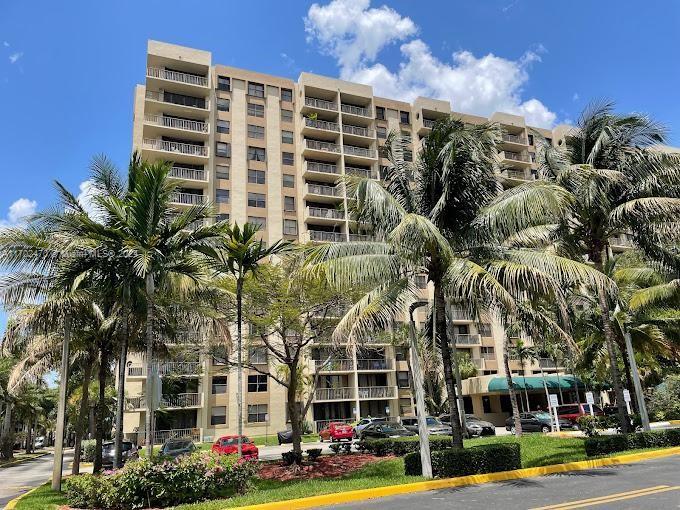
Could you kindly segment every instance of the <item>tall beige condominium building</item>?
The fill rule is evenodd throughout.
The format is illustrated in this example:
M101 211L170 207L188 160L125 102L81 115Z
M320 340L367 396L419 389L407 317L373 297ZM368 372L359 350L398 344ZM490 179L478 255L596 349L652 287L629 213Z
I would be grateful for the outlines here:
M373 96L372 87L303 72L297 81L211 63L210 52L153 41L148 41L146 83L135 88L133 145L146 159L172 161L172 176L180 185L173 199L178 208L208 201L214 203L220 219L260 224L264 241L271 243L282 238L294 241L359 241L369 238L345 213L347 198L338 178L349 173L379 179L384 164L379 149L390 131L400 132L413 140L408 159L439 117L454 115L472 123L491 120L500 123L505 130L500 158L506 169L502 175L509 186L535 177L535 132L558 144L567 130L561 127L551 131L527 126L523 117L497 112L490 119L454 112L448 102L420 97L411 103ZM158 364L163 383L162 412L157 414L156 439L188 434L205 441L237 430L236 376L218 355L198 351L199 333L187 331L174 340L175 359ZM364 416L398 416L414 414L406 351L377 342L354 356L337 360L324 370L307 419L318 431L330 421L343 420L352 421ZM478 369L478 376L464 381L465 409L501 425L510 412L510 403L503 386L502 328L492 320L475 321L460 310L452 310L456 348L469 354ZM256 372L245 374L245 432L253 436L286 429L285 390ZM144 430L145 385L146 375L142 357L132 358L127 367L124 431L131 436ZM542 359L524 366L525 375L557 372L552 360ZM308 366L316 371L317 360L324 359L324 345L315 346ZM265 366L270 362L263 350L251 349L250 360ZM511 361L511 370L517 374L523 369L517 360ZM531 392L530 398L541 398L542 388ZM623 248L630 240L620 239Z

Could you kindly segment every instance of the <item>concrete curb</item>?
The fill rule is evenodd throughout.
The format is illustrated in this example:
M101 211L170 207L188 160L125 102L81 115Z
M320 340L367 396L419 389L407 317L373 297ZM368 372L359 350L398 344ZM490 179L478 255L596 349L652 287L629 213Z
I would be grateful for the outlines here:
M9 463L0 466L0 470L8 467L16 465L36 459L43 457L50 454L52 452L44 452L37 455L27 458L18 459Z
M238 507L241 510L299 510L337 504L369 500L389 496L440 489L473 485L524 478L528 478L563 472L585 470L607 466L612 466L671 456L680 454L680 447L666 449L619 456L560 464L479 475L473 475L461 477L357 490L290 500Z

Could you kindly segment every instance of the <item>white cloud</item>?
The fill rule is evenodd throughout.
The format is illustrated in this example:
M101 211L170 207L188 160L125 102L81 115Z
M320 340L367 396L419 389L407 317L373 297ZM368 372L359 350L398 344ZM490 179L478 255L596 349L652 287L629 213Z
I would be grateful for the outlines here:
M10 55L9 58L10 63L12 64L16 63L23 55L23 52L17 52Z
M13 202L8 209L7 215L5 219L0 219L0 227L10 227L19 225L29 216L35 214L37 207L37 202L23 197Z
M4 48L5 47L9 47L10 45L7 41L3 41Z
M578 101L580 97L578 93L576 92L575 91L572 97L572 101Z
M325 6L313 5L304 21L309 41L319 41L322 49L336 58L341 78L372 85L376 95L411 101L418 96L427 96L451 101L454 110L488 116L496 111L524 115L529 124L548 127L554 124L556 115L536 98L522 99L522 91L529 79L529 70L532 64L541 61L540 54L546 51L541 45L534 51L528 51L517 60L511 60L490 53L480 57L464 50L454 52L449 63L433 55L430 48L421 38L411 38L417 31L415 23L388 7L370 8L370 0L356 1L334 0ZM400 46L402 59L397 70L391 70L377 60L380 50L388 44L402 40L409 40Z
M93 200L97 192L93 186L92 181L88 180L79 183L79 193L76 198L83 208L91 218L96 219L98 215L98 212Z

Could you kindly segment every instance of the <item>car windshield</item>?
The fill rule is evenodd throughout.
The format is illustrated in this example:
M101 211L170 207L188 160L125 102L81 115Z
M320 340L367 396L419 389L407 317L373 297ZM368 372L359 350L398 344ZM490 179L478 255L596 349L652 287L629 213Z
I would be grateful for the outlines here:
M166 451L184 449L182 448L187 448L190 446L191 442L186 440L182 441L170 441L165 444L164 449Z
M111 453L115 451L115 444L113 443L107 443L102 446L103 453ZM132 443L128 442L123 442L122 445L122 451L124 452L132 449Z
M466 421L470 422L471 421L481 421L479 418L473 415L466 415Z
M386 425L382 425L382 431L387 434L391 434L397 432L402 432L406 430L404 427L398 424L384 424Z
M229 438L224 438L220 440L220 444L223 446L237 445L238 441L238 437L233 437ZM250 439L246 437L242 437L242 444L245 444L250 443Z
M432 417L427 417L426 420L427 426L439 426L443 425L441 421L439 419Z
M551 419L551 415L549 413L545 412L538 412L533 415L536 417L536 418L545 420L549 420Z

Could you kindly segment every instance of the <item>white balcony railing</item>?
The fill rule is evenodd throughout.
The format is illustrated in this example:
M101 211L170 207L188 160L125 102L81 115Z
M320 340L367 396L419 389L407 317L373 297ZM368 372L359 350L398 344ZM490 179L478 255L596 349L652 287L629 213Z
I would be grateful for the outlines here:
M171 196L170 201L173 203L185 205L203 205L206 201L206 196L197 194L180 192L173 192Z
M373 130L364 127L348 125L343 125L343 133L359 136L366 137L374 137L374 133Z
M393 370L393 364L391 359L357 359L357 370L370 371Z
M210 103L208 99L202 98L196 98L195 104L186 104L187 99L181 98L184 102L179 102L179 98L168 93L168 95L161 91L146 90L145 95L146 99L182 106L204 110L208 110Z
M458 308L452 308L450 311L450 315L452 320L471 321L472 319L471 313L465 310Z
M521 135L509 134L503 134L502 139L507 142L519 144L527 145L527 141L525 137Z
M314 194L335 197L341 196L341 188L337 186L331 186L315 184L307 184L307 194Z
M196 375L200 374L202 370L200 361L184 361L182 362L170 362L156 363L156 368L160 376L170 375ZM146 365L133 365L128 367L128 376L133 377L146 376L147 370Z
M144 148L172 153L176 153L194 156L207 157L208 155L208 147L189 143L169 141L156 139L143 139Z
M376 178L375 174L372 169L369 169L349 166L345 165L345 170L347 174L353 175L361 177L374 179Z
M368 108L347 104L341 104L341 111L345 113L365 117L371 117L370 111Z
M526 172L522 170L512 169L505 169L502 171L502 175L510 179L521 180L531 180L532 176L530 172Z
M313 230L309 230L308 233L310 241L325 242L346 242L346 236L344 233L334 232L330 232Z
M530 163L530 158L527 153L523 153L508 151L502 151L500 154L503 159L505 159L522 162Z
M432 129L434 126L436 122L436 121L431 119L427 119L423 118L423 125L425 128Z
M174 408L180 408L198 406L201 404L200 393L181 393L176 395L163 395L161 401L161 407Z
M128 409L143 409L146 407L146 403L145 396L141 395L142 396L125 397L125 407Z
M315 390L315 400L319 401L334 400L350 400L354 398L354 388L348 387L344 387L340 388L319 388Z
M315 218L334 219L344 219L344 211L335 209L325 208L312 207L308 207L308 215Z
M315 108L327 110L337 111L338 107L337 103L325 100L309 97L305 97L305 105Z
M305 146L309 149L322 151L336 153L340 153L340 146L334 143L326 142L315 140L305 139Z
M187 180L202 181L207 181L207 174L206 170L202 169L187 168L181 167L172 167L169 173L170 177Z
M305 125L313 128L328 131L339 132L339 124L332 122L311 119L309 118L305 118Z
M207 77L176 71L151 67L147 67L147 77L151 77L192 85L203 87L208 87L208 81Z
M558 367L555 363L555 361L549 358L539 358L538 360L538 364L541 368L545 368L554 369Z
M349 236L349 240L355 242L362 242L373 241L376 239L372 236L367 234L360 234L350 233Z
M375 150L361 147L350 146L345 144L343 147L345 154L353 155L363 157L371 158L375 158Z
M354 363L352 359L332 359L326 363L323 363L327 360L315 360L314 364L317 371L325 372L340 371L352 371L354 368Z
M199 121L188 119L183 119L165 116L163 115L145 114L144 118L146 123L175 129L201 133L208 133L209 129L209 124Z
M455 344L460 345L481 345L481 338L479 334L456 334L454 338Z
M333 174L338 174L339 170L338 166L334 164L323 163L311 161L307 161L305 162L307 170L311 172L315 172Z
M359 399L389 399L396 398L396 387L392 386L374 386L370 387L358 387L358 395Z
M496 361L496 354L493 352L483 352L482 354L481 352L481 356L484 360L491 361Z

